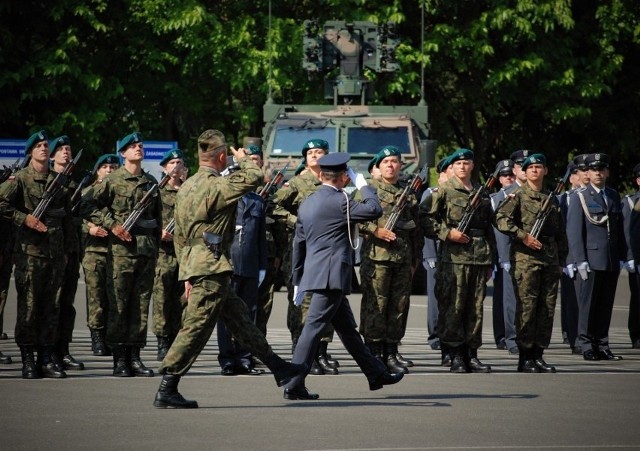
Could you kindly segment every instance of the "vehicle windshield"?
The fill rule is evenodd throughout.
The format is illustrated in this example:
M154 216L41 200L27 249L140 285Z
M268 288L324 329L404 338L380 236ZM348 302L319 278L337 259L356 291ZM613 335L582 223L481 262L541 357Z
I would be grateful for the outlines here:
M388 145L396 146L402 154L411 154L408 129L407 127L382 128L358 128L354 127L348 129L348 146L347 153L354 155L375 155L381 147Z
M278 155L289 156L287 155L301 156L301 152L303 147L306 142L312 139L321 139L326 140L329 144L331 152L335 149L336 143L336 130L334 127L316 128L300 128L284 127L278 126L275 131L275 135L271 155Z

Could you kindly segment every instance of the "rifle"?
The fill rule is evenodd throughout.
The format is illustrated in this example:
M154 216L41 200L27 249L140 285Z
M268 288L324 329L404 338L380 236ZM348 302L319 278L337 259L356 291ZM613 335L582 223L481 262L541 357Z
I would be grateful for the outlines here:
M69 178L73 171L82 153L83 149L81 149L73 160L66 164L62 172L58 173L52 181L47 187L41 200L34 210L32 214L34 216L39 220L40 220L53 200L60 191L67 185Z
M288 162L283 168L278 171L275 175L258 193L262 198L266 200L269 196L273 187L278 187L282 182L284 178L284 174L289 166Z
M541 208L536 215L535 221L530 233L535 239L537 239L551 211L551 201L552 197L556 197L565 187L570 177L571 173L569 167L562 178L558 180L558 182L555 188L544 201Z
M167 225L164 230L168 233L173 234L175 227L175 217L171 219L171 220Z
M1 174L0 172L0 184L7 180L19 169L21 169L20 161L19 157L12 165L8 167L5 165L3 165L3 170Z
M393 231L402 212L406 206L409 195L413 194L418 192L426 180L428 168L426 163L419 172L415 174L407 184L393 207L390 215L384 227L386 230Z
M75 215L79 207L82 196L82 191L88 184L91 179L96 173L98 169L98 165L97 162L92 171L86 171L78 186L74 192L72 196L70 201L72 214Z
M159 183L154 184L151 188L134 207L130 214L124 222L122 226L128 232L132 229L142 214L151 203L152 199L160 189L164 187L175 173L177 168L176 168L170 173L166 174Z
M487 179L483 185L478 189L468 204L458 225L457 228L461 233L466 233L467 230L476 212L480 205L482 195L486 192L488 193L493 187L498 177L500 167L498 167Z

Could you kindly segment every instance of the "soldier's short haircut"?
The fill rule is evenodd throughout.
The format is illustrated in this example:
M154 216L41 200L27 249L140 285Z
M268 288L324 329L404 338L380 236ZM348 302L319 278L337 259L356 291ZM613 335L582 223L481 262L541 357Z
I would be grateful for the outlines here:
M210 129L203 132L198 138L198 152L199 154L215 152L215 151L223 149L226 147L226 143L225 138L223 133L217 130Z

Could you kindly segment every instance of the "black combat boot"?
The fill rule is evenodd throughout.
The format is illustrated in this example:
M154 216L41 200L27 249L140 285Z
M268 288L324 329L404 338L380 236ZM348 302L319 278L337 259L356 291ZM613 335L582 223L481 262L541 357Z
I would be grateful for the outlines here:
M294 364L286 362L276 354L272 352L264 362L271 372L272 372L278 387L285 385L290 382L293 377L300 375L304 375L307 369L306 364Z
M316 361L318 365L321 369L324 374L337 375L339 373L338 369L328 363L328 359L327 352L328 343L324 341L321 341L318 350Z
M466 359L463 353L464 351L464 346L459 346L455 347L449 347L451 354L452 358L451 363L450 372L455 373L467 373L471 371L467 368Z
M521 363L519 363L518 372L529 373L539 373L541 372L534 360L533 353L533 349L521 347L520 350L520 355Z
M404 359L404 357L402 356L398 350L398 345L397 343L393 343L394 347L394 352L396 359L400 365L406 368L414 366L414 362L410 360Z
M324 354L325 354L328 365L334 368L338 368L340 367L340 363L337 359L333 359L327 350L329 342L322 342L321 340L321 347L323 346L322 343L325 343L324 348Z
M109 356L110 354L109 350L105 343L105 333L104 329L90 329L91 334L92 346L92 351L94 356Z
M169 337L159 336L157 336L157 361L162 361L166 355L171 345L171 341L170 341Z
M385 361L387 367L391 373L403 373L405 374L409 372L408 368L405 367L399 364L396 355L397 348L397 344L393 343L384 343Z
M452 358L451 350L449 346L442 342L441 343L441 366L449 367L451 366Z
M471 372L476 373L491 373L491 366L483 363L478 359L477 354L477 349L475 348L467 347L468 357L468 366Z
M544 348L538 346L534 346L533 351L534 361L535 365L539 368L541 372L546 373L556 373L556 367L547 364L543 358Z
M69 347L69 342L63 342L60 347L60 351L59 352L62 357L62 362L64 369L83 370L85 368L83 363L78 361L70 354Z
M10 356L6 356L1 353L3 352L0 352L0 364L10 364L12 363L12 359Z
M113 376L120 377L131 377L132 375L131 371L128 365L127 352L126 347L122 346L116 346L112 347L114 367L113 372Z
M175 375L164 374L154 401L153 405L158 408L172 408L181 409L198 408L198 404L197 401L191 400L187 400L178 392L177 387L181 376Z
M134 376L154 377L154 373L152 369L146 367L142 362L140 356L140 352L141 348L137 346L131 346L127 348L130 354L129 361L129 365Z
M39 352L39 356L41 363L41 368L43 377L48 378L66 378L66 374L63 368L62 363L53 352L53 346L43 346Z
M34 355L34 351L33 347L27 346L20 347L23 367L22 368L22 379L40 379L41 377L37 369Z

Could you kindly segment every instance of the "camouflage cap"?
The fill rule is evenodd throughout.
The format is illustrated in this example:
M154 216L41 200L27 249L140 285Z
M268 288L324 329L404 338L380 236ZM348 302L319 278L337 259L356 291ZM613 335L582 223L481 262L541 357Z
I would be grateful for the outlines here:
M523 150L517 150L511 153L510 158L515 164L517 164L521 165L524 160L530 155L533 153L531 150L521 149Z
M184 160L184 155L181 149L173 149L164 153L163 156L162 160L160 161L160 165L163 166L167 164L170 160L175 159L180 159Z
M100 156L97 161L96 163L96 167L100 168L99 167L104 164L116 164L120 165L120 159L118 155L114 154L105 154L101 156Z
M401 159L401 153L399 149L395 146L391 145L388 145L381 148L378 152L376 156L377 160L375 164L378 168L380 164L385 158L395 156Z
M126 136L117 142L117 152L124 152L127 148L129 146L133 144L143 142L143 137L139 132L135 132Z
M50 154L50 158L52 158L56 151L58 147L65 145L70 145L70 140L68 136L66 135L62 135L49 142Z
M198 138L198 153L200 154L214 151L226 145L226 141L223 133L220 131L212 129L208 129L203 132Z
M526 171L526 170L530 165L535 164L540 164L546 167L547 163L546 157L542 154L540 153L536 153L528 156L521 164L522 170Z
M305 158L308 150L317 148L322 149L327 153L329 152L329 145L327 141L323 139L311 139L305 143L302 149L302 156Z
M47 141L48 139L46 132L44 130L40 130L40 131L33 134L29 137L25 145L25 156L29 155L32 148L38 143L42 141Z

